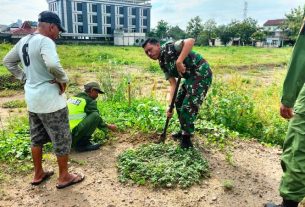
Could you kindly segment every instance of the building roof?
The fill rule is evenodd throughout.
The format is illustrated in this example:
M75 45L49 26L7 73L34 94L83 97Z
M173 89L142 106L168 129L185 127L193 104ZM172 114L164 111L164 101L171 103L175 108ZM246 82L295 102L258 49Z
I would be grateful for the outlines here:
M14 29L11 33L14 35L25 35L30 34L34 32L35 32L36 29L31 27L29 23L30 22L25 21L22 25L21 28L19 28L15 30Z
M19 25L17 23L13 23L8 26L11 28L19 28Z
M277 19L273 20L268 20L262 25L265 26L279 26L283 24L285 20L286 19Z

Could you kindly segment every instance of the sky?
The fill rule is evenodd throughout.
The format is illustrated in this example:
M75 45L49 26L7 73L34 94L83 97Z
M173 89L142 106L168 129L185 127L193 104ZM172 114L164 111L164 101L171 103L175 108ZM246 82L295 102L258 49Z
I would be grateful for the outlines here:
M196 16L200 16L203 22L213 18L219 24L227 24L234 20L242 20L244 15L244 10L245 0L186 0L152 0L152 10L151 15L152 19L151 23L152 28L156 27L158 21L163 20L174 26L178 25L180 27L184 29L189 21ZM36 21L39 13L44 10L49 9L46 0L0 0L0 24L3 24L7 25L17 21L16 19ZM290 12L292 9L305 4L305 0L246 0L248 4L247 11L247 16L257 20L259 25L263 25L264 22L269 19L277 19L284 18L286 13Z

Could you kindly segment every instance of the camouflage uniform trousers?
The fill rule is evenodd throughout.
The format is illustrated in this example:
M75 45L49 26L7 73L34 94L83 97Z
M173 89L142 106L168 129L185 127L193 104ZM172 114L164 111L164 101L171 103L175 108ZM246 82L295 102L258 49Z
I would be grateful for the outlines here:
M207 63L201 65L191 77L185 79L178 92L176 101L175 102L176 109L179 119L180 124L180 128L182 132L182 134L187 135L192 135L195 130L194 123L198 115L199 109L203 102L209 88L212 82L212 72Z
M67 107L64 108L52 113L37 113L29 112L30 131L31 139L31 144L33 148L38 146L43 147L43 145L51 141L53 145L53 150L56 156L63 156L69 154L71 147L72 139L69 126L68 113Z

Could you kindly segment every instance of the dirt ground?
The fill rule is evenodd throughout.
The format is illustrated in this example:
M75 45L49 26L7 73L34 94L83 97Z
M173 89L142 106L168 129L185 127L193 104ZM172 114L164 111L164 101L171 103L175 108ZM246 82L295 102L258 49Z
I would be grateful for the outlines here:
M82 183L61 190L57 190L55 186L57 173L48 181L37 187L32 187L29 183L32 178L32 173L25 176L12 175L0 185L0 206L84 206L119 207L123 206L136 207L180 207L259 207L269 200L280 202L280 198L277 191L281 175L281 171L279 162L280 156L280 149L276 148L267 148L256 142L252 141L235 141L232 153L233 165L228 162L225 155L215 149L208 147L204 147L203 143L197 139L196 146L209 161L211 170L211 177L205 180L200 184L187 189L155 189L143 186L121 184L118 180L118 175L116 165L117 156L126 149L136 147L140 144L149 141L149 138L141 135L133 134L114 134L114 140L103 146L100 150L92 152L80 153L72 152L71 156L70 167L71 171L84 173L86 177ZM51 169L57 170L55 158L50 158L45 161L45 167ZM227 190L223 187L225 180L230 180L234 185L233 190Z
M0 128L2 124L5 125L6 125L8 120L13 117L16 116L26 113L26 109L24 108L19 109L15 109L3 108L2 105L7 102L14 100L23 100L24 98L24 93L21 91L16 94L16 95L9 97L1 97L0 100L0 117L1 123Z
M0 207L15 206L28 206L85 207L89 206L114 207L225 207L261 207L266 202L271 200L278 203L282 200L277 193L281 175L280 158L281 149L277 148L267 148L254 141L235 141L232 150L232 158L230 163L226 155L218 150L205 145L203 140L196 139L196 146L210 163L211 177L205 180L200 184L187 189L155 189L147 186L127 185L119 183L116 162L118 155L128 148L134 148L141 144L151 141L150 135L115 133L112 141L107 143L98 151L83 153L72 152L70 158L70 171L84 173L86 177L82 183L60 190L55 189L58 172L49 180L36 188L29 184L32 178L32 173L25 175L6 175L4 182L0 183ZM44 162L45 169L52 169L57 172L56 158L52 155L45 157ZM24 112L20 110L12 110L0 108L0 117L4 121L13 115ZM23 99L23 93L13 97L0 99L0 105L10 100ZM224 184L227 180L235 185L232 190L225 190Z

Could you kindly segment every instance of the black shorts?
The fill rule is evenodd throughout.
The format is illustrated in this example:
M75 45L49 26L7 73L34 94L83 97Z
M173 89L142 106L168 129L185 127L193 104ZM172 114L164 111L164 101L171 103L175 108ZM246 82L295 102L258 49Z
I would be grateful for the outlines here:
M52 113L37 113L29 112L30 132L31 136L31 140L32 146L42 146L48 142L52 142L54 152L57 156L61 156L69 154L71 147L72 139L69 126L68 113L67 107Z

